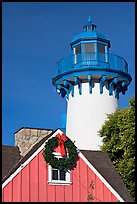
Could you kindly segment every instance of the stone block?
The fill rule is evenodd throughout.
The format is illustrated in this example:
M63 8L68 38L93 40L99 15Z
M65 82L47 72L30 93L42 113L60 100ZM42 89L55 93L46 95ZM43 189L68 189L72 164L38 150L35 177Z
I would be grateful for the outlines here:
M22 156L26 155L29 150L30 152L30 150L35 144L48 135L53 131L49 130L35 129L27 128L22 128L21 130L16 133L15 134L15 143L19 148Z
M37 129L31 129L31 136L38 136L37 131Z
M30 136L31 134L31 130L29 129L24 129L24 135L26 136Z
M41 130L39 130L37 131L38 137L41 137Z
M20 136L24 135L24 132L25 128L22 128L22 129L18 131L18 135Z
M43 135L47 135L48 133L48 131L46 130L41 130L41 137Z
M26 136L24 134L22 137L22 140L25 140L26 138Z
M25 141L21 140L16 144L21 147L24 142Z
M43 137L43 135L46 136L52 132L51 130L42 130L41 133L41 137Z
M31 144L23 142L21 146L19 146L20 152L20 153L23 157L27 152L28 150L31 146Z
M32 137L28 140L29 144L34 144L38 139L38 137Z
M31 136L26 136L25 134L25 139L28 140L29 140Z

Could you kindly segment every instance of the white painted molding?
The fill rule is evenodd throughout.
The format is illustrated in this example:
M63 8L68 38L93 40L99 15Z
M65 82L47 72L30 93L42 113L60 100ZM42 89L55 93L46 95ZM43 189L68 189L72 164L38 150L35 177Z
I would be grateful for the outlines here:
M62 181L47 181L49 185L68 185L72 184L72 182Z

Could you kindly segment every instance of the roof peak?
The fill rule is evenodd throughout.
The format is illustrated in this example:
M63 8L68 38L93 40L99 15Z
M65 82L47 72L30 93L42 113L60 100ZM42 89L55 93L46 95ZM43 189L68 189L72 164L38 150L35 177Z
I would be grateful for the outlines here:
M88 20L88 25L87 23L84 27L83 25L83 30L86 31L91 31L95 30L97 26L94 24L92 24L91 17L89 15Z

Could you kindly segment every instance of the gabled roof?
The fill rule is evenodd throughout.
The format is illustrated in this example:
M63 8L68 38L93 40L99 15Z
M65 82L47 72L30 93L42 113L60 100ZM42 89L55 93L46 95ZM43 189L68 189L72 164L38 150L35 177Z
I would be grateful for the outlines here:
M134 202L134 201L130 195L125 185L120 176L113 165L106 152L101 151L81 150L80 151L80 155L84 155L83 156L86 162L88 160L87 165L92 166L96 169L96 172L98 172L118 194L127 202ZM56 135L56 132L63 132L59 129L55 131L48 135L37 143L33 147L24 157L21 157L19 153L18 147L11 146L7 146L3 145L2 152L3 163L2 166L3 166L2 171L2 183L4 183L17 169L38 151L45 143L46 140L55 135Z
M87 31L85 33L85 31L80 33L80 34L77 35L73 37L71 44L72 42L73 44L76 40L81 39L81 40L86 39L91 39L89 38L94 39L98 38L103 39L108 41L108 37L107 39L106 35L103 34L98 32L95 30L91 31Z

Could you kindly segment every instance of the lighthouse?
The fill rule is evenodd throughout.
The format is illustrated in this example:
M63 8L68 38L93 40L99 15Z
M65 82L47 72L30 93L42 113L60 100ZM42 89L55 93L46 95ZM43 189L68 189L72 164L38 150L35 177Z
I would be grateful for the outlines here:
M132 79L128 71L128 65L126 61L121 57L115 54L111 54L110 51L111 44L109 39L103 34L97 31L97 26L91 22L90 16L88 22L83 28L83 32L73 37L70 46L72 50L72 55L67 57L63 58L56 63L56 76L52 80L53 85L55 86L57 91L61 96L62 98L66 98L67 102L66 134L75 144L79 149L92 150L100 150L100 146L102 145L102 140L99 136L98 132L101 128L104 122L107 118L107 114L114 113L118 106L118 102L120 93L125 94L130 83Z

